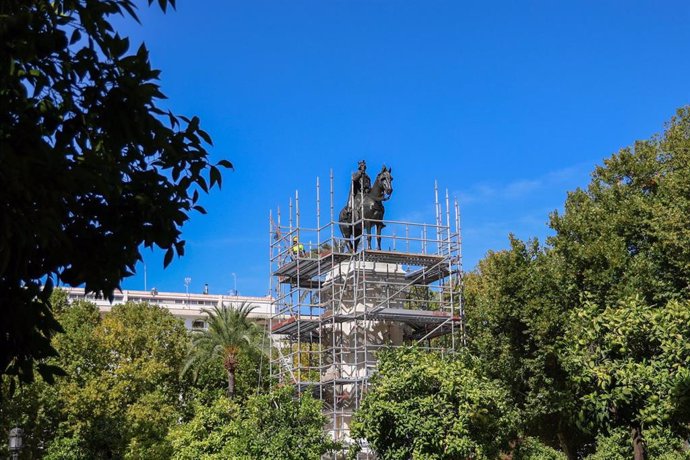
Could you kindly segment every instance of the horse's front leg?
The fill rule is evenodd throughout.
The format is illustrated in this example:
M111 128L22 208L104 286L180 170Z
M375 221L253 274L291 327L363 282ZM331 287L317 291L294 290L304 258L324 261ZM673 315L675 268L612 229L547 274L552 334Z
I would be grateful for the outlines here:
M381 250L381 233L383 226L384 225L376 225L377 239L377 244L378 250Z
M361 227L354 225L353 224L352 241L352 253L356 253L358 248L361 237Z
M371 225L367 226L369 227L365 227L365 230L367 235L367 239L368 249L372 249L372 245L371 242L372 240Z

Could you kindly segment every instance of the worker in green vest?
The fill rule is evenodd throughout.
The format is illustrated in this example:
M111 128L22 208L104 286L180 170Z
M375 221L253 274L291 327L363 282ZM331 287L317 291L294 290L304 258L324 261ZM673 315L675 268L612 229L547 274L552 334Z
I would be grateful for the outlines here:
M294 236L292 240L293 244L291 248L291 254L293 258L294 259L305 256L305 250L303 244L299 242L298 237Z

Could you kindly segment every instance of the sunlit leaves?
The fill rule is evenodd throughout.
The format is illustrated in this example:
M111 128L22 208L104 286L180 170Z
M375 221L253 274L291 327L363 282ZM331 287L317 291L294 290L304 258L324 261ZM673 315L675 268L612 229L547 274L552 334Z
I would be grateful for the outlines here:
M128 304L115 307L102 318L96 305L81 300L66 306L59 297L53 301L59 308L57 315L66 332L57 336L54 345L60 355L49 360L47 364L60 366L68 375L57 379L54 385L48 385L41 379L22 388L18 394L0 407L0 429L6 429L16 424L24 428L27 448L34 458L65 458L66 451L79 458L168 458L170 446L165 439L170 426L179 420L186 386L178 377L189 338L183 324L164 309L146 304Z
M662 306L650 306L633 297L603 309L589 302L573 311L564 341L564 353L566 366L581 395L581 424L594 431L616 427L628 428L632 426L663 426L683 436L690 434L685 417L680 416L688 407L676 390L687 382L690 359L690 304L674 301Z
M336 447L323 430L325 419L322 413L321 403L306 393L298 398L290 387L281 387L270 393L250 396L242 406L225 396L220 396L208 405L195 404L195 415L191 420L172 429L168 437L174 449L172 460L219 459L243 459L318 460L323 454Z
M381 459L446 459L465 458L488 459L497 458L502 450L508 452L508 441L514 438L517 427L517 415L505 390L498 383L483 376L475 360L466 355L446 356L414 349L403 349L379 354L379 370L373 378L352 426L352 437L365 439Z

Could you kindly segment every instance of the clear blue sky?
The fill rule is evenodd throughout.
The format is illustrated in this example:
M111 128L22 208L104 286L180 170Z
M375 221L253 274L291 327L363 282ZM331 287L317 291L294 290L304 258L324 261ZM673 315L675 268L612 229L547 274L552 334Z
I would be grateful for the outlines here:
M214 140L213 159L228 158L237 169L224 175L223 189L201 199L209 215L194 214L184 230L188 253L163 271L161 253L145 251L149 289L184 291L184 276L192 277L191 290L198 293L207 282L212 293L226 293L233 288L233 272L241 295L265 295L269 284L269 209L287 208L288 198L300 189L304 220L314 201L316 176L326 185L331 168L336 178L336 204L345 203L350 174L364 158L373 174L384 163L393 167L395 192L387 207L387 218L433 222L433 180L461 200L466 268L472 268L488 250L506 248L509 231L521 238L548 236L548 213L562 206L567 191L587 184L592 167L620 148L659 131L677 107L690 103L690 4L686 1L591 1L489 2L372 0L178 1L178 9L163 16L156 8L141 7L142 25L118 20L119 30L131 37L134 48L143 40L150 49L153 66L162 70L161 86L169 99L162 104L179 114L198 115ZM123 289L141 289L145 286L141 264L137 275L124 281Z

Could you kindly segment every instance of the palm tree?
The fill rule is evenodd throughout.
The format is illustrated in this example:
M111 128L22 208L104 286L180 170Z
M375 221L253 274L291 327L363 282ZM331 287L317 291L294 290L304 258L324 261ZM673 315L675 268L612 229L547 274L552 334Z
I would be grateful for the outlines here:
M227 389L229 397L235 397L235 376L238 360L238 355L241 351L258 350L262 351L261 340L263 332L256 323L248 319L248 315L257 307L242 302L238 307L222 305L221 307L215 306L212 310L202 309L207 316L207 329L196 329L192 331L192 345L182 371L183 375L192 367L198 367L211 360L222 360L227 376L228 385Z

